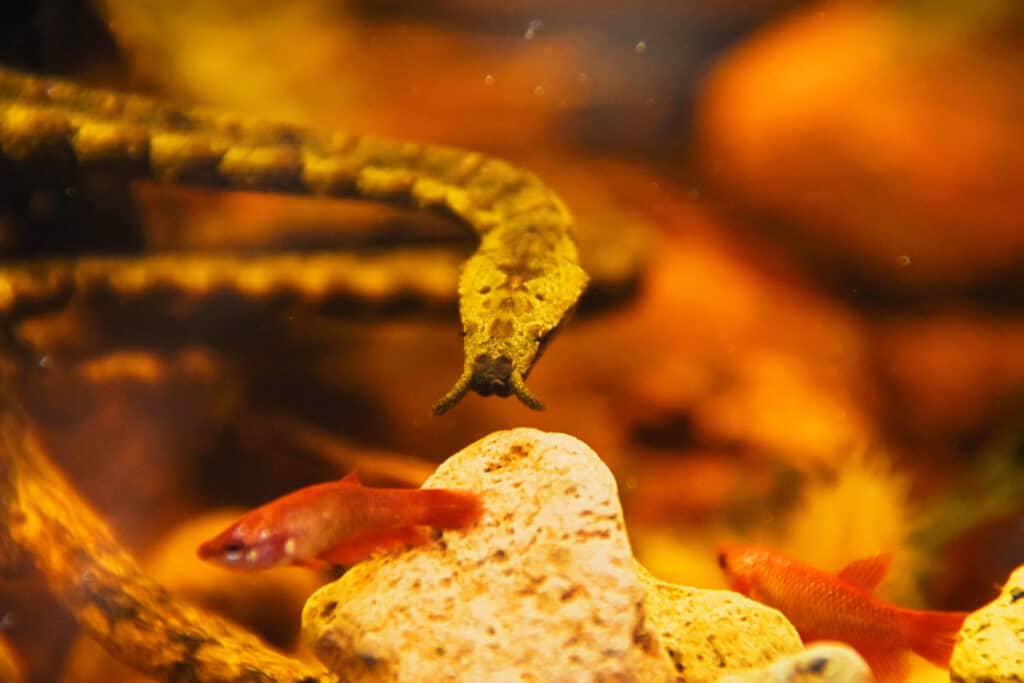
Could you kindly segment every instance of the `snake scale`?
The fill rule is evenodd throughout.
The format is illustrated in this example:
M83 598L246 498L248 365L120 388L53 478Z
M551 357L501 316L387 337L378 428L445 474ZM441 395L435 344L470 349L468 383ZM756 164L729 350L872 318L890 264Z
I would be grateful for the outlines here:
M471 151L347 133L323 133L203 107L178 106L147 97L84 87L67 81L31 75L0 66L0 167L15 172L78 174L99 171L122 178L229 189L368 200L445 213L470 227L480 239L476 250L462 265L458 291L465 364L453 387L433 406L436 414L449 410L471 389L482 395L514 396L534 410L544 406L524 383L543 347L575 305L589 281L579 263L571 215L559 197L530 172L502 160ZM110 258L94 264L85 259L50 268L9 262L0 267L0 314L11 316L23 304L52 298L99 278L109 287L186 286L184 271L143 259L130 264ZM300 269L278 268L270 286L301 292L326 285L332 275L302 279Z

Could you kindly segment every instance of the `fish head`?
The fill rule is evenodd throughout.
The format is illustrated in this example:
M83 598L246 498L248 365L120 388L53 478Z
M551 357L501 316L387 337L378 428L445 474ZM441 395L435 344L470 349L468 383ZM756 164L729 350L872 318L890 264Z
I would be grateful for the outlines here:
M755 550L741 546L723 546L718 550L717 561L725 576L730 589L749 596L755 588L759 570L759 561L758 554Z
M286 552L289 541L285 534L261 523L259 518L244 517L218 535L202 544L198 550L198 556L202 559L230 569L253 571L289 563L291 558Z

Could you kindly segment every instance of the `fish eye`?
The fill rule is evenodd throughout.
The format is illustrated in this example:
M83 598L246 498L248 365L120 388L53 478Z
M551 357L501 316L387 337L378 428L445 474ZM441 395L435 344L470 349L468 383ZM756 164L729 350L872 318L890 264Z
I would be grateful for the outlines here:
M719 566L722 570L728 570L728 564L725 552L720 552L717 557L717 561Z
M224 546L224 559L229 562L236 562L241 560L245 548L240 542L233 542Z

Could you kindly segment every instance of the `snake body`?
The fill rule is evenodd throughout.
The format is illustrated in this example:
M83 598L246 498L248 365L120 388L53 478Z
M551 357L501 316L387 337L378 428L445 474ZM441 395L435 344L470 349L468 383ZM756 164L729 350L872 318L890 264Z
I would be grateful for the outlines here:
M34 173L72 173L102 171L126 178L230 189L370 200L449 214L471 228L480 239L477 249L462 266L458 289L464 348L464 369L451 390L433 406L436 414L449 410L471 389L482 395L516 396L533 409L544 405L524 384L545 343L577 302L589 280L579 264L570 214L560 199L533 174L502 160L471 151L347 133L325 133L201 107L180 107L148 97L83 87L67 81L30 75L0 67L0 164ZM10 263L0 269L0 313L11 312L26 298L58 297L75 281L74 268L64 267L46 273ZM152 278L144 260L137 264L133 287L151 280L173 287L176 278L167 270ZM299 290L311 285L299 278L290 282L287 269L280 269L273 285ZM117 262L107 264L110 273L118 272Z

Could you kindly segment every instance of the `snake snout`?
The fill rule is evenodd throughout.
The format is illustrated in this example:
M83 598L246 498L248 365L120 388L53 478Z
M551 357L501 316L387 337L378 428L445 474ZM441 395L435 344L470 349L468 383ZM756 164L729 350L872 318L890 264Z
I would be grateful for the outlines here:
M506 356L492 357L482 353L474 360L472 380L472 388L482 396L496 395L502 397L506 397L512 394L513 390L511 377L513 369L513 362Z

